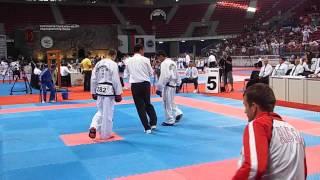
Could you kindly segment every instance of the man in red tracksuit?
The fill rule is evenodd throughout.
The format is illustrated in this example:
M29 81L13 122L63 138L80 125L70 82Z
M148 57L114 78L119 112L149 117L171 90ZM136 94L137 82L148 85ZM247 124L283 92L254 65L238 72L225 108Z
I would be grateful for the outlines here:
M307 170L305 158L305 145L303 137L300 134L293 126L286 122L277 114L273 112L276 101L273 91L267 84L258 83L249 87L244 93L244 99L245 113L247 114L249 122L244 131L243 140L243 146L241 156L239 163L240 166L233 178L233 180L242 180L251 179L256 180L260 179L281 180L301 180L306 179L307 174Z

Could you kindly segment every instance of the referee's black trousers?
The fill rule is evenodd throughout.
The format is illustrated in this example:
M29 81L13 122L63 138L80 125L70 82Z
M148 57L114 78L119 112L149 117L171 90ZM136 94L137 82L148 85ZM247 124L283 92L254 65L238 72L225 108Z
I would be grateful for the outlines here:
M91 76L92 71L83 71L84 73L84 91L90 91Z
M153 126L157 124L157 116L153 106L150 101L150 82L142 82L140 83L132 83L131 85L131 89L135 105L140 119L143 125L145 130L147 130L151 129L151 126ZM149 123L147 115L148 117L149 115L150 122L151 123Z

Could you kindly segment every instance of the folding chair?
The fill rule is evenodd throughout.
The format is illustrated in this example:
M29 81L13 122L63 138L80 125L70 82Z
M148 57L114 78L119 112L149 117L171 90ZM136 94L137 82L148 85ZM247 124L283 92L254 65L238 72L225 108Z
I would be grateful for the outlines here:
M65 92L69 92L68 89L69 88L59 88L55 87L55 100L57 103L58 99L58 93L62 93L61 94ZM39 96L39 101L42 102L42 90L40 86L40 90L39 88L40 91ZM51 92L50 91L50 90L51 89L47 88L47 92ZM46 93L48 94L50 93Z
M185 93L185 89L186 89L186 93L190 93L188 91L188 84L192 84L193 87L193 83L191 82L189 83L188 81L187 83L184 83L183 87L182 85L182 92ZM199 87L199 83L198 85L197 89L197 93L200 93Z

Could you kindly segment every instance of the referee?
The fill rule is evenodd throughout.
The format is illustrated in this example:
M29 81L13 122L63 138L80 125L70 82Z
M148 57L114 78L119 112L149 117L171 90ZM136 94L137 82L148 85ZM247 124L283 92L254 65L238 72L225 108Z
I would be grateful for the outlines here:
M156 129L157 120L157 116L153 106L150 101L150 77L152 76L153 72L149 59L143 56L144 54L144 49L141 44L137 44L134 48L134 56L129 58L127 62L127 71L129 75L129 83L131 83L131 89L135 105L140 119L144 127L146 134L150 134L152 129ZM147 116L149 116L150 122L149 121Z

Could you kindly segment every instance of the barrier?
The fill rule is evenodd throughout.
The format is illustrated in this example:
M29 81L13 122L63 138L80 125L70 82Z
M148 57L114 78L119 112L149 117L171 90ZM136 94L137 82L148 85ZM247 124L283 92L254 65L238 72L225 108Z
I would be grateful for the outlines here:
M233 66L238 67L253 67L256 62L257 64L259 57L264 57L268 59L269 60L269 64L273 65L271 66L276 66L279 62L279 60L280 56L278 55L258 55L254 56L231 56L232 58L232 62Z
M70 73L71 81L71 86L79 86L83 85L84 80L83 75L83 74L76 72L78 73Z
M320 79L318 78L305 78L302 76L294 77L284 76L280 76L278 77L270 77L269 82L270 87L272 88L275 94L277 100L281 100L291 102L301 103L315 105L320 105L320 98L318 90L320 85Z

